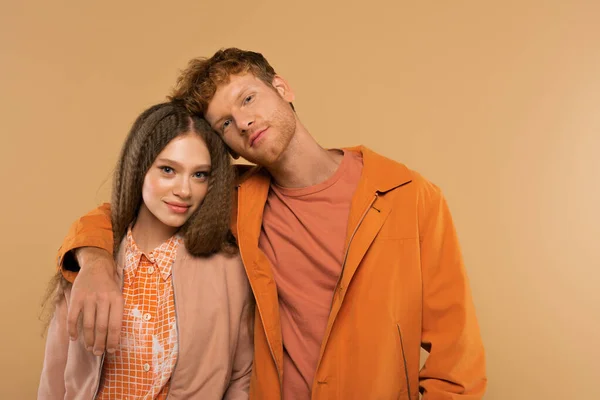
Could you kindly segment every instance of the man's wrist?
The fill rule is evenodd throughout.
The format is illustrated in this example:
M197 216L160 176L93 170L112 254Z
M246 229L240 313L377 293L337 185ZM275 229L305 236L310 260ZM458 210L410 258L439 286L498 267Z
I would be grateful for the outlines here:
M74 259L78 265L79 268L82 269L88 268L98 264L102 264L104 263L98 263L98 261L106 260L109 261L113 259L109 252L101 248L95 247L82 247L73 250ZM109 262L103 264L110 266L113 264Z

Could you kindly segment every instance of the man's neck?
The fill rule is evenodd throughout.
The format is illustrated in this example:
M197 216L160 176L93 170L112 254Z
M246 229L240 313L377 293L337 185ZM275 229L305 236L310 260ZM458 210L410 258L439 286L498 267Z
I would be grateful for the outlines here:
M343 158L343 154L339 151L335 150L330 151L322 148L304 128L300 123L298 129L285 152L276 165L267 168L276 183L280 186L290 188L299 188L312 186L323 182L332 176L338 168Z

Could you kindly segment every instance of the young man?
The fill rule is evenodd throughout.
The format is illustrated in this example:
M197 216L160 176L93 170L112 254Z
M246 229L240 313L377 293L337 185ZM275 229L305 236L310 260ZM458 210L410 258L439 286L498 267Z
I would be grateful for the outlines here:
M291 105L295 93L260 54L228 48L207 59L192 60L179 79L172 99L184 102L191 111L202 114L233 152L259 165L241 176L237 192L237 217L232 226L256 301L255 354L250 392L253 399L417 399L420 390L425 400L482 399L486 386L484 351L457 238L446 203L439 189L412 170L362 147L332 151L321 148L303 125ZM77 336L76 322L81 310L86 344L98 355L117 346L122 301L114 277L109 208L106 204L75 222L59 253L59 263L71 280L82 266L73 288L70 321L70 336ZM420 346L430 353L423 369L419 371Z

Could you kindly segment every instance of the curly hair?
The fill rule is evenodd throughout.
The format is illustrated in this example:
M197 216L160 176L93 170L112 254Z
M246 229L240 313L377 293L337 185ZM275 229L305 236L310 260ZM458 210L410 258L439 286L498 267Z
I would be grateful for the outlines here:
M262 54L235 48L220 49L210 58L199 57L189 61L187 68L183 70L178 78L174 89L169 99L183 102L188 110L192 113L204 115L209 103L212 99L219 85L229 82L230 75L251 73L270 87L276 74L274 69Z

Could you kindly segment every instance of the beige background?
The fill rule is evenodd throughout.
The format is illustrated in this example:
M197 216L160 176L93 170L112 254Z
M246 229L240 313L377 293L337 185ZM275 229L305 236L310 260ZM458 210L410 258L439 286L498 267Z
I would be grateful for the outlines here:
M486 399L600 399L600 262L598 241L600 237L600 2L554 1L455 1L422 2L373 0L368 2L288 1L94 1L4 1L0 4L0 133L2 253L4 283L0 301L3 325L0 340L0 397L4 399L34 399L44 346L37 314L47 278L52 274L55 253L72 220L109 197L111 169L129 125L143 108L162 100L189 57L211 54L220 47L234 46L261 51L297 91L296 108L308 128L325 147L363 144L416 169L443 188L451 205L462 242L488 356L489 390Z

